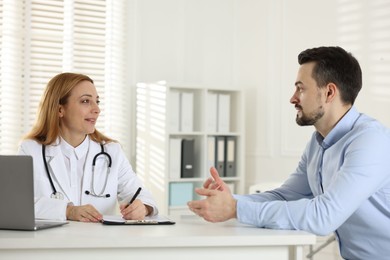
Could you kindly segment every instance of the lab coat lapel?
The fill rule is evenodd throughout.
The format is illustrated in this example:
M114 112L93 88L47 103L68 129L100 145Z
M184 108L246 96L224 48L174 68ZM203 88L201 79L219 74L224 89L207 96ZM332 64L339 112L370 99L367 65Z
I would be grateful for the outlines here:
M48 145L46 148L46 159L52 179L55 186L58 192L62 192L66 198L71 201L71 191L69 178L69 174L66 170L66 168L61 149L59 145Z

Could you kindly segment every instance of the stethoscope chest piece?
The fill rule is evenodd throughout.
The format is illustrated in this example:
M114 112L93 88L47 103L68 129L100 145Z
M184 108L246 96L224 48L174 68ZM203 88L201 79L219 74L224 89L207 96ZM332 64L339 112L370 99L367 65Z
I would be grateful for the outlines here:
M64 195L62 193L58 192L53 192L50 197L54 199L64 200L62 199L64 199Z

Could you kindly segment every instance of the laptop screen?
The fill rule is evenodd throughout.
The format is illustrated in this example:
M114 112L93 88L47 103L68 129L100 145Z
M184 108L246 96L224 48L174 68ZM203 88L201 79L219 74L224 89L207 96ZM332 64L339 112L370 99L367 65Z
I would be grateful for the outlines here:
M65 221L39 221L35 221L34 203L34 185L33 160L31 156L21 155L0 155L0 221L0 229L29 230L35 230L59 226L69 223Z

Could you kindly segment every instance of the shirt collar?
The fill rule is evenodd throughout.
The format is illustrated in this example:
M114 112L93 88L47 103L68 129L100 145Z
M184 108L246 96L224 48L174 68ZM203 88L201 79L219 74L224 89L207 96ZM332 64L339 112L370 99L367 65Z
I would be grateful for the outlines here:
M344 136L353 128L355 123L360 116L361 115L353 105L350 110L344 115L336 125L329 133L324 139L317 131L316 137L319 144L321 146L325 149L329 148L331 146L341 139Z
M61 137L60 145L62 152L66 157L70 158L72 153L74 153L77 159L78 160L84 157L88 151L89 147L89 142L90 140L88 135L87 135L83 142L78 146L76 147L74 147L68 143Z

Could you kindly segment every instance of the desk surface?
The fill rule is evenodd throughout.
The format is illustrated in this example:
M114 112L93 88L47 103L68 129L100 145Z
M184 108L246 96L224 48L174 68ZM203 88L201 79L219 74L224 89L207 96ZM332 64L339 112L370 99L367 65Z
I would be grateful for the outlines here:
M0 249L47 249L54 248L58 249L79 248L146 248L172 247L176 248L181 247L213 247L217 246L228 247L253 246L304 245L314 244L316 240L315 235L300 231L263 229L241 224L234 220L222 223L209 223L195 216L182 216L177 218L172 218L176 223L175 225L121 226L108 226L98 223L89 223L71 222L64 226L37 231L22 231L0 230Z

